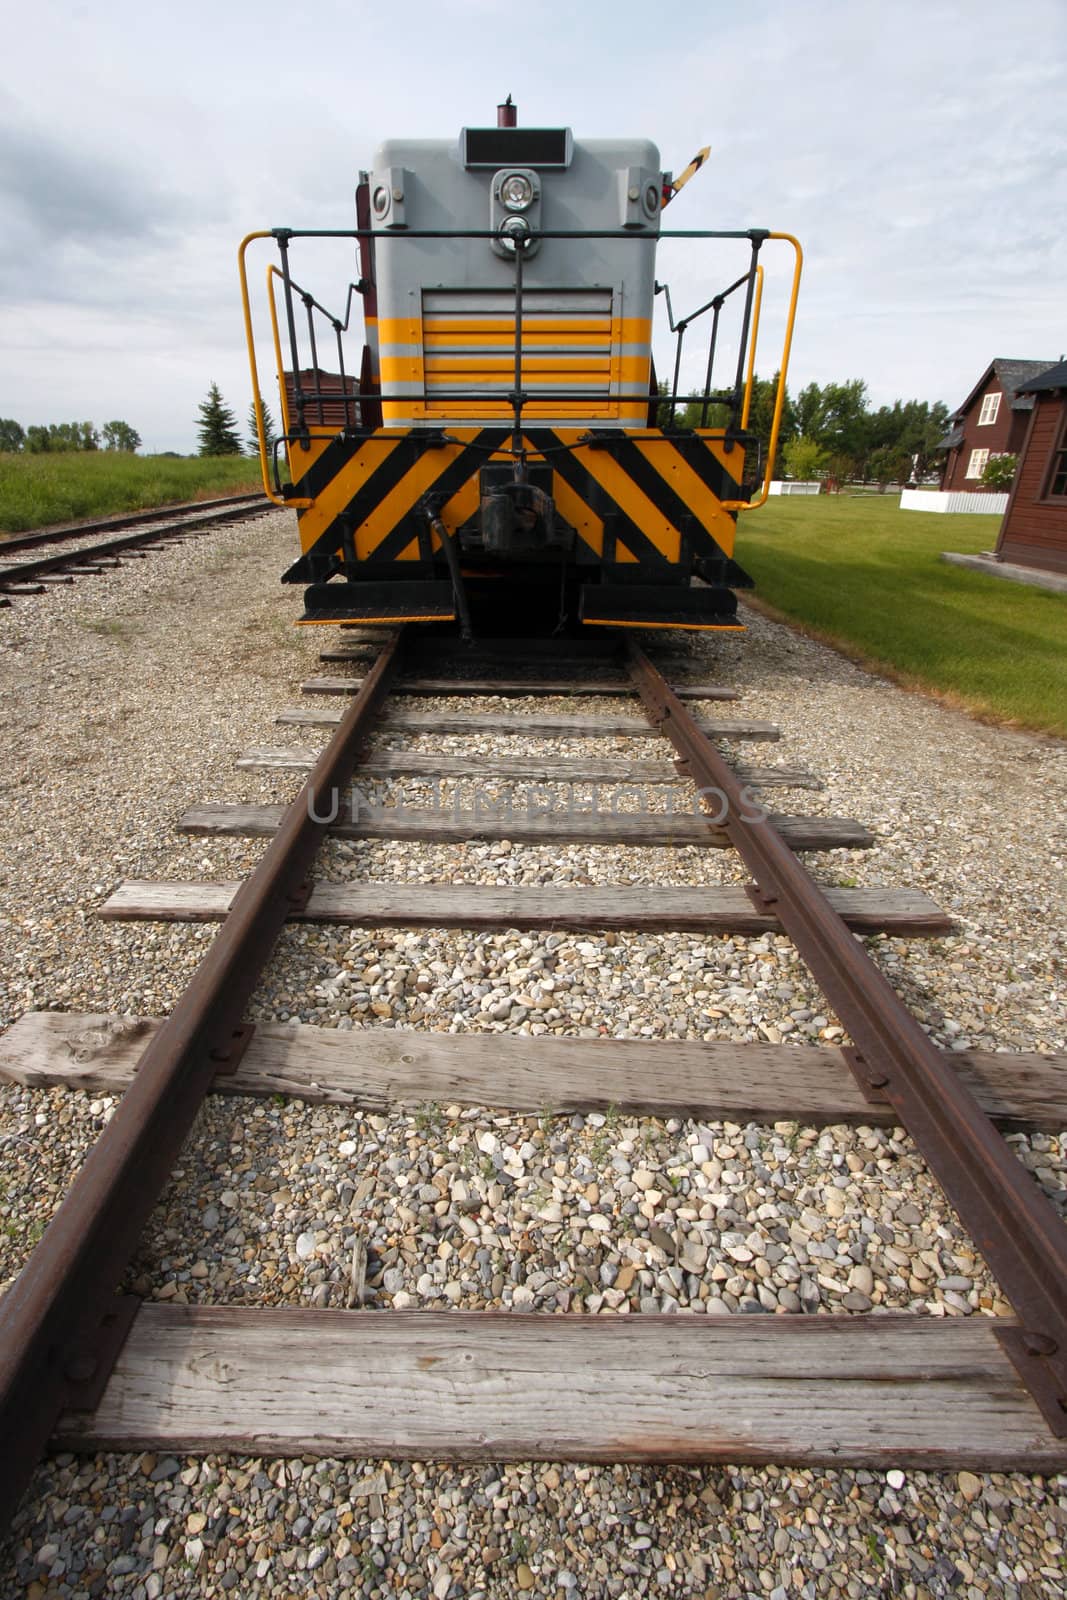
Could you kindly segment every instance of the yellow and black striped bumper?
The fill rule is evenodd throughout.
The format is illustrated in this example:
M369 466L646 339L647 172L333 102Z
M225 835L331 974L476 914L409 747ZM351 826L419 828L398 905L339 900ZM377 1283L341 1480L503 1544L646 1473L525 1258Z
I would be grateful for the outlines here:
M698 561L733 556L735 517L722 503L739 499L744 451L717 430L668 435L656 430L584 430L531 426L523 434L529 462L552 467L552 492L560 517L576 530L580 565L637 565L651 574L676 578ZM469 427L442 431L382 429L367 436L312 435L308 444L289 447L295 496L313 501L300 515L301 558L285 577L294 582L325 580L343 564L348 579L398 563L433 564L441 549L423 508L429 496L445 528L453 534L479 512L479 470L491 461L509 462L511 435L507 427Z

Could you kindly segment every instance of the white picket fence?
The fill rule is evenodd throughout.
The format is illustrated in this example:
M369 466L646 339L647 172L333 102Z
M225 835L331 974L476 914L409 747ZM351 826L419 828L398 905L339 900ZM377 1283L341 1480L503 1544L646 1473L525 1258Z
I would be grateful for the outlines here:
M772 480L768 491L770 495L819 495L822 486L820 481L786 480Z
M900 500L900 509L945 513L984 513L1002 516L1006 510L1009 497L1007 493L951 492L912 490L902 490Z

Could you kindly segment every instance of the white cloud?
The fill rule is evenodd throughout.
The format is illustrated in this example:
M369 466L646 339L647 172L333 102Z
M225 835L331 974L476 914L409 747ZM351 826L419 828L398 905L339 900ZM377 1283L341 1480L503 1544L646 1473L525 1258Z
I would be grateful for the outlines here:
M403 8L327 0L303 13L277 3L163 6L156 0L103 0L92 8L43 0L8 30L0 80L4 157L0 172L0 333L6 349L0 412L26 421L123 414L158 448L192 448L196 405L213 379L243 417L249 393L233 258L239 238L256 225L351 226L354 177L387 135L449 136L465 122L485 122L510 90L525 122L570 123L579 133L651 135L675 171L705 142L713 157L668 216L684 227L771 226L798 233L808 253L793 367L794 383L863 376L876 403L907 395L958 402L993 354L1056 359L1067 340L1063 308L1067 258L1062 222L1067 196L1067 14L1061 0L900 0L892 7L839 0L734 0L652 16L634 0L595 0L577 10L557 0L516 13L496 0L466 0L448 7L412 0ZM710 279L690 258L663 251L681 306L698 304ZM781 273L773 274L760 366L769 372L781 330ZM343 270L321 294L330 305L343 297Z

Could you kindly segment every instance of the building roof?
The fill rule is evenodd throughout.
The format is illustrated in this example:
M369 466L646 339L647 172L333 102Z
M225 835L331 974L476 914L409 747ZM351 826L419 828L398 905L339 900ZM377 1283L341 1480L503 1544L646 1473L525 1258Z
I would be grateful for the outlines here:
M1029 381L1052 368L1053 363L1047 360L1039 361L1008 358L994 358L963 403L951 416L950 421L956 422L962 419L977 397L986 387L991 376L995 376L1005 394L1009 396L1012 410L1031 410L1034 402L1027 392L1020 392Z
M1024 382L1020 389L1022 393L1029 394L1067 388L1067 359L1061 359L1058 363Z
M942 438L937 442L936 449L941 450L950 450L956 448L962 443L965 436L965 430L961 425L953 428Z

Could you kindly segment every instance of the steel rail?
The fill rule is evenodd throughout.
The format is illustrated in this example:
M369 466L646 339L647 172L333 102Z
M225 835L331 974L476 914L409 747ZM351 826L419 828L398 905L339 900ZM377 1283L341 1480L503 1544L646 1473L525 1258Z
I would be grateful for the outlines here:
M240 890L222 928L177 1004L144 1051L135 1077L19 1277L0 1303L0 1527L9 1520L62 1410L93 1408L102 1392L140 1302L115 1292L202 1101L219 1073L234 1070L252 1029L243 1024L244 1009L288 915L307 901L309 869L331 811L330 795L350 782L361 747L400 660L403 636L399 633L385 647L259 863Z
M262 491L222 497L210 500L180 503L71 524L58 524L0 539L0 556L7 552L35 548L45 544L71 540L96 534L176 519L188 513L222 511L264 500Z
M64 568L92 564L93 560L130 553L146 543L163 543L191 532L196 533L266 513L267 505L258 495L255 502L219 511L176 518L173 526L160 528L150 525L140 532L121 534L113 538L92 544L69 547L24 561L6 563L4 557L7 546L0 542L0 592L7 585L32 581L37 575L62 572ZM71 541L84 535L83 531L68 535Z
M718 808L728 807L723 826L755 879L757 904L772 908L854 1043L852 1057L861 1085L894 1108L1017 1312L1021 1326L998 1330L998 1337L1055 1435L1067 1437L1067 1232L1056 1211L848 928L829 904L818 886L769 821L751 821L751 797L649 659L628 635L627 663L649 719L675 746L682 769L700 789L714 792Z

